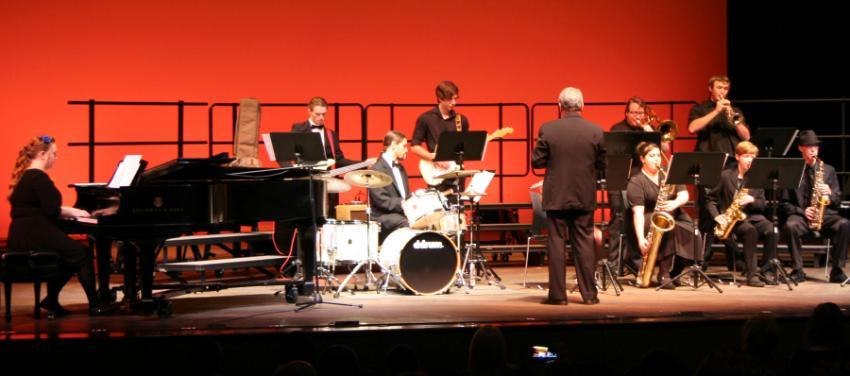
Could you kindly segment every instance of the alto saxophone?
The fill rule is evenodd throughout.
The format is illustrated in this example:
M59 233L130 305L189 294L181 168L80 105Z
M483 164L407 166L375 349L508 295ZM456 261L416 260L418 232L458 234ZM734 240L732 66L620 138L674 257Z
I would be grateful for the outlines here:
M644 288L649 287L660 244L665 233L671 231L675 226L676 222L671 214L657 209L667 201L667 197L672 194L674 186L666 185L666 175L659 189L658 199L656 203L655 210L650 217L650 228L646 236L650 243L647 253L643 255L640 269L636 281L639 287Z
M748 194L748 188L740 188L736 193L729 207L724 211L723 216L726 220L724 226L719 223L715 226L714 233L717 238L721 240L726 240L730 235L733 228L737 222L742 221L748 217L743 211L739 202Z
M824 183L824 175L823 160L816 160L815 162L819 167L815 169L810 202L810 206L815 208L816 212L814 217L810 222L810 229L813 231L820 231L823 223L824 212L827 206L831 204L831 201L828 196L819 194L818 190L818 186Z

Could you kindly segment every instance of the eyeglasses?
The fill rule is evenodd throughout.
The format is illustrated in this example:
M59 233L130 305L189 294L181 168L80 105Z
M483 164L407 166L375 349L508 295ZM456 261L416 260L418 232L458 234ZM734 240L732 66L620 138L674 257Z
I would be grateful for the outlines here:
M634 111L629 111L628 113L632 115L645 115L645 112L642 111L638 112Z
M44 143L45 144L50 144L54 142L54 138L52 136L46 135L42 135L38 137L40 141Z

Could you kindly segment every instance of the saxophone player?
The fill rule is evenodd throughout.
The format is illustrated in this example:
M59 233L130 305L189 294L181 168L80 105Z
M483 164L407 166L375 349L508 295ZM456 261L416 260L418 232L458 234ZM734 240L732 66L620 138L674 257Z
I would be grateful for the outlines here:
M663 173L661 169L661 151L658 145L654 143L642 142L637 146L635 155L639 157L642 163L641 171L630 178L627 189L628 199L632 207L632 216L633 228L637 244L642 254L646 254L653 245L646 235L650 227L652 214L657 211L669 213L675 221L674 229L663 234L658 247L658 256L660 260L657 280L660 284L664 284L669 280L673 267L674 259L676 255L689 260L693 260L694 242L693 220L680 208L688 201L688 193L684 186L678 185L662 190L664 183ZM646 272L651 274L655 265L644 265ZM671 289L676 288L671 284L667 284L665 288Z
M843 270L850 241L850 221L838 215L837 209L841 194L835 169L818 158L820 141L813 130L805 130L800 132L798 139L798 148L806 164L804 175L798 189L783 191L781 202L782 210L785 220L784 230L788 241L788 247L792 257L793 267L791 278L799 282L804 281L806 276L802 268L802 236L819 230L812 224L819 223L821 234L830 237L832 244L830 251L832 266L829 278L830 282L840 283L847 279ZM817 205L827 199L830 204L825 206Z
M749 141L741 141L735 148L736 169L727 169L722 172L719 184L710 191L707 197L707 209L710 213L719 227L724 229L728 226L732 226L730 230L743 245L746 266L747 284L754 287L763 287L765 283L776 284L775 279L766 276L765 281L759 280L756 256L757 243L759 238L763 239L764 252L764 265L761 270L767 270L767 263L776 256L777 238L773 224L766 216L766 201L763 189L743 189L743 182L758 152L758 148ZM747 217L734 224L735 213L731 213L737 209ZM734 243L731 237L725 241Z

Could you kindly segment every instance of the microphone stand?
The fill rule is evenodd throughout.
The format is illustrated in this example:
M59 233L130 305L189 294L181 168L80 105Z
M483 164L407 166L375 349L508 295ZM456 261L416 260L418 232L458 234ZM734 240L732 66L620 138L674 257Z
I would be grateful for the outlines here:
M315 287L312 292L311 300L303 302L297 302L295 312L299 312L305 309L313 307L319 304L327 304L363 308L363 304L351 304L332 302L327 302L323 301L321 294L318 290L319 280L318 263L314 261L313 270L313 276ZM312 236L315 238L318 234L318 229L316 213L316 206L314 194L314 165L308 165L307 168L309 179L308 187L311 216ZM303 165L303 161L301 157L301 153L295 152L296 161L299 165ZM303 250L306 252L315 252L315 249L311 250Z

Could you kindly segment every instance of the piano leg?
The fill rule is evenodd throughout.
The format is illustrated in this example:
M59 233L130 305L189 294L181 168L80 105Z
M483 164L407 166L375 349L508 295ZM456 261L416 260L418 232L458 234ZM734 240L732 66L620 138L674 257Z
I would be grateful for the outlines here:
M300 245L300 257L302 261L303 273L303 287L299 288L299 295L305 295L312 296L316 287L314 282L316 262L316 234L311 225L298 227L298 234Z
M110 289L111 259L111 250L113 242L111 238L104 236L99 236L95 238L96 255L98 282L98 288L100 299L102 303L110 303L114 302L115 298L112 294Z
M132 305L138 302L137 287L137 270L139 249L140 247L136 242L124 241L123 245L121 249L124 261L124 300Z
M154 308L153 296L152 292L153 286L155 262L155 253L158 247L161 242L154 239L146 239L138 241L139 249L139 258L140 266L139 268L141 288L141 297L142 307L145 313L152 313Z

